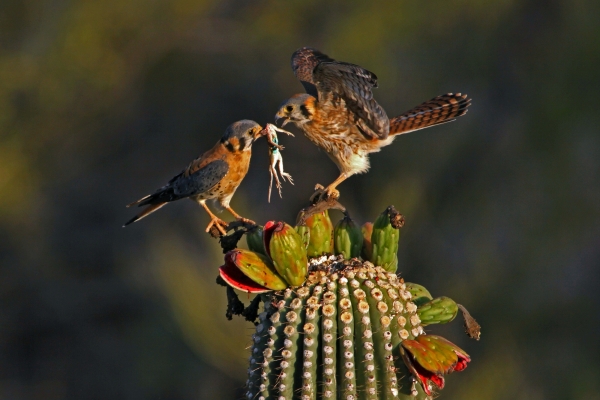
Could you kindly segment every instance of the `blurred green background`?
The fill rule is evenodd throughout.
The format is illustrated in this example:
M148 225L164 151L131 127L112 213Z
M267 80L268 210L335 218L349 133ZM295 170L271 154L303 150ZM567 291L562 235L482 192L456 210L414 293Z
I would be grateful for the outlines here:
M124 230L120 225L134 214L123 206L156 189L216 142L228 124L243 117L270 123L279 103L302 89L289 68L289 57L296 48L310 44L335 58L364 66L378 75L380 86L375 95L391 117L444 92L464 92L474 99L468 115L453 123L407 135L372 157L371 173L354 177L340 186L343 202L360 223L371 220L390 203L406 216L399 252L400 269L405 279L426 285L434 295L448 295L466 306L484 327L480 343L467 339L459 322L430 331L443 334L473 355L469 369L449 377L443 399L600 399L600 146L598 100L600 89L600 2L592 0L405 1L83 0L1 0L0 5L0 399L239 399L242 395L252 326L240 320L225 320L225 291L214 283L222 257L217 242L203 232L208 216L193 202L181 201ZM257 142L250 171L233 200L233 208L258 222L282 218L292 223L317 182L327 184L338 175L333 163L302 136L282 139L286 168L296 179L296 186L284 185L284 200L267 201L267 143Z

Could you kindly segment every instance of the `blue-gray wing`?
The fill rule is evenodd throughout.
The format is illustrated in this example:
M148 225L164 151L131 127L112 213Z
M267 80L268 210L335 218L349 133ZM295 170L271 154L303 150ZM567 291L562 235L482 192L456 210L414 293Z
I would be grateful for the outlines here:
M215 160L186 177L182 175L178 179L171 183L174 195L180 198L189 197L203 193L213 188L227 173L229 169L229 165L224 160Z
M129 205L130 206L142 206L170 202L200 194L208 191L218 184L221 179L227 174L229 167L225 161L221 160L215 160L187 176L184 171L171 179L168 184L162 187L153 193Z

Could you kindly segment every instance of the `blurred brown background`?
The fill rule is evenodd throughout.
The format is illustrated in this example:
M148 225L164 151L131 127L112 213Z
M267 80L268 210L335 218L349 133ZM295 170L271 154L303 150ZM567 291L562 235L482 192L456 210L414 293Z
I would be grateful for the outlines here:
M225 320L225 291L214 283L222 257L218 245L203 232L208 216L193 202L181 201L124 230L120 225L134 214L123 206L164 184L192 159L214 144L231 121L247 118L270 123L280 102L302 89L289 68L289 57L298 46L313 45L334 58L361 65L379 75L377 98L392 117L443 92L464 92L474 99L469 113L454 123L410 134L373 156L370 174L354 177L340 186L343 202L362 224L392 203L406 216L399 253L401 272L406 279L424 284L435 295L447 295L467 306L484 328L480 343L466 339L459 321L435 330L465 348L474 359L467 371L450 376L442 399L600 399L600 223L600 147L598 97L600 90L600 2L592 0L383 1L29 0L1 0L0 13L0 399L96 399L237 399L242 397L251 324ZM267 203L267 143L257 142L251 169L231 205L242 214L263 223L269 218L293 221L317 182L328 183L338 175L334 164L303 137L282 138L286 168L296 179L296 186L285 185L283 198Z

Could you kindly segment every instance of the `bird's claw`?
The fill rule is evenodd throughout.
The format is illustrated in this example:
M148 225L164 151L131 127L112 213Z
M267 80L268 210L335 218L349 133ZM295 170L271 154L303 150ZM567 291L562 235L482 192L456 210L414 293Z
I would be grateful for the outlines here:
M238 217L240 218L236 218L237 221L247 226L248 227L252 227L257 225L255 221L242 217Z
M329 186L325 188L320 184L315 185L315 192L309 199L312 204L322 201L333 200L339 199L340 195L339 191L333 187Z
M325 195L327 199L331 199L335 200L339 199L340 195L340 193L337 189L333 188L326 188L325 191Z
M215 238L217 238L221 236L226 236L227 232L228 223L224 221L219 218L212 218L205 231Z

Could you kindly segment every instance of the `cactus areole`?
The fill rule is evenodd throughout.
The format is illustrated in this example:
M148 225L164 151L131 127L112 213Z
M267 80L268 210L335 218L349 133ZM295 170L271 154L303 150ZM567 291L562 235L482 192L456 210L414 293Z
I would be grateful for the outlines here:
M426 334L423 326L450 322L456 315L460 306L448 297L433 298L423 286L405 282L395 274L397 241L399 237L399 215L391 206L377 220L372 229L361 230L347 215L337 226L334 233L327 212L309 221L308 229L292 227L282 222L271 221L265 224L262 234L266 256L247 250L236 249L227 253L219 274L227 284L241 291L257 294L264 305L253 334L246 396L247 400L293 400L342 399L347 400L428 399L445 386L444 375L465 369L470 359L466 352L442 337ZM309 233L327 242L323 247L308 238ZM321 253L330 248L341 254ZM319 255L311 258L306 252Z

